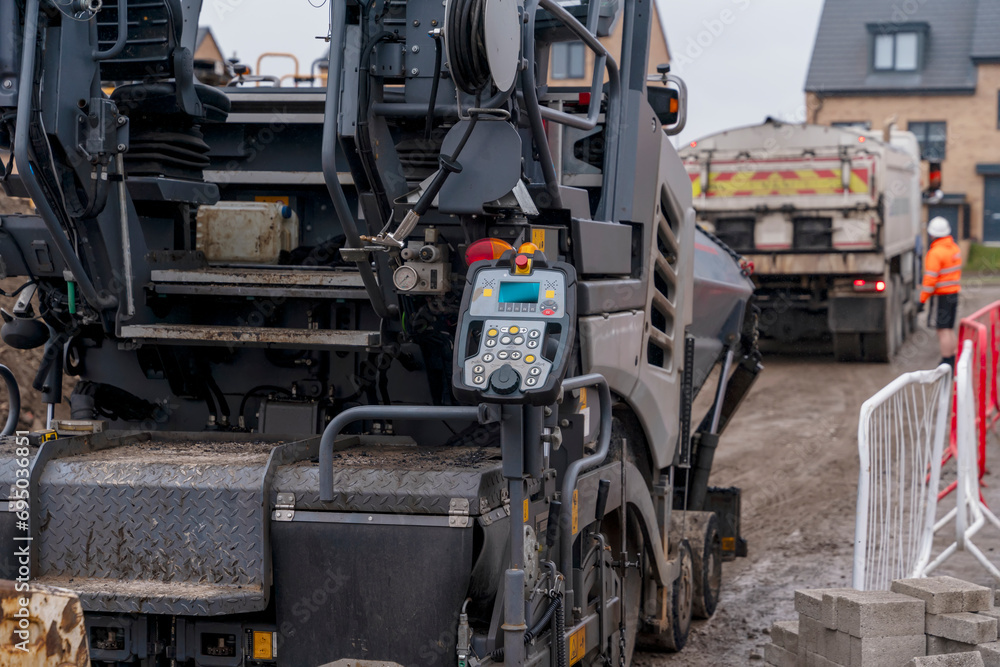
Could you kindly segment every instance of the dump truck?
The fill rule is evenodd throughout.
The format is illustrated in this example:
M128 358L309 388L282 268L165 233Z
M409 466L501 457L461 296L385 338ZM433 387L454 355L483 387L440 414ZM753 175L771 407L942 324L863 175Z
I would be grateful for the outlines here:
M644 1L468 0L334 1L321 8L329 57L324 85L282 87L239 68L225 89L198 83L191 64L201 4L198 0L27 0L0 3L0 141L18 168L3 171L6 193L34 200L32 214L0 216L2 275L25 279L0 331L7 346L45 351L32 387L50 407L45 432L17 433L9 420L0 447L0 545L22 545L27 554L0 556L0 579L73 593L80 602L91 664L120 667L298 667L318 665L628 665L638 643L668 651L684 647L692 617L709 617L718 605L722 562L742 553L739 489L709 487L713 452L760 371L751 282L733 253L696 228L689 179L669 137L683 127L687 107L682 84L666 71L646 82L652 8ZM545 74L552 45L580 41L593 55L590 87L562 90ZM571 140L587 161L589 182L575 185L554 158L554 128L586 132ZM601 39L621 28L622 53L609 53ZM278 6L259 10L262 40ZM77 381L71 397L60 392L66 374Z
M888 362L915 327L921 264L921 202L919 145L911 133L891 129L887 135L846 128L784 123L770 119L761 125L729 130L691 142L680 152L691 180L699 223L753 263L761 336L784 343L831 337L837 360Z

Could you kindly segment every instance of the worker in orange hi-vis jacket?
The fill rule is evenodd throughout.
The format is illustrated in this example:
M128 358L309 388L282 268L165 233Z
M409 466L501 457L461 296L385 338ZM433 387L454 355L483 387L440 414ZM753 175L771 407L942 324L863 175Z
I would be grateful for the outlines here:
M961 281L962 258L960 249L951 236L950 224L942 217L936 217L929 222L927 231L932 240L924 261L924 273L920 310L932 298L928 319L928 326L937 329L943 363L947 363L954 368L958 342L955 330Z

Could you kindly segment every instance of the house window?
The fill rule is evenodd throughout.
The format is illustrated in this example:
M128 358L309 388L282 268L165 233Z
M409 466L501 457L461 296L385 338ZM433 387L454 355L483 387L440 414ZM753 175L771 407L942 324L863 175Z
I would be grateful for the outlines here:
M873 68L877 71L897 71L906 72L919 70L920 35L916 32L898 32L887 34L878 34L874 35Z
M921 159L936 162L943 161L946 156L946 145L947 135L945 122L909 122L908 129L917 137L921 151Z
M552 78L558 80L579 79L584 77L585 61L585 48L582 42L554 43L551 50L552 68Z
M871 129L871 121L838 121L830 124L834 127L859 130L860 131L866 131Z

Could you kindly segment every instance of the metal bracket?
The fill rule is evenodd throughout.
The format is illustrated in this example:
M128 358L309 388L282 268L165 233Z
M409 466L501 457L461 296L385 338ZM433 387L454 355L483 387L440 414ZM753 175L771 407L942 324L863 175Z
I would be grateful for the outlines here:
M346 262L359 262L357 261L367 262L370 260L369 255L373 252L389 252L391 248L380 245L367 245L359 248L351 248L345 247L340 250L341 258Z
M89 114L80 116L78 132L79 138L79 149L92 163L96 163L110 155L127 152L129 144L129 136L128 117L121 114L113 101L103 98L92 98L89 102Z
M289 522L293 521L295 513L295 497L294 493L278 493L276 498L275 509L273 515L273 520L283 522Z
M468 499L462 498L452 498L449 503L449 527L465 528L471 526L470 509L470 504Z
M26 502L22 508L20 501L25 499L16 498L17 488L16 484L12 484L10 487L7 498L9 499L7 510L9 512L23 511L27 509L27 504Z
M479 518L481 525L485 526L489 526L496 522L509 516L509 505L503 506L496 509L491 512L485 512L481 514Z

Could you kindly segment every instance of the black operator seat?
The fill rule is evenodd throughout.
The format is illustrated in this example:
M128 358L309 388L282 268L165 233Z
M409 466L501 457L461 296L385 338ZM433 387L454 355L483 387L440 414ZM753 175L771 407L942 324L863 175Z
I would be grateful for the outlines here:
M129 115L154 113L161 115L180 114L195 122L208 121L223 122L230 111L230 101L223 92L197 83L194 76L193 51L201 5L201 0L128 0L127 5L128 37L123 51L114 58L101 62L101 80L124 83L114 90L112 97L122 110ZM99 48L106 51L115 43L118 33L118 13L122 0L106 0L97 18Z
M230 99L223 91L197 82L194 75L193 59L202 0L127 0L127 40L121 53L101 63L101 80L118 83L111 95L119 110L130 118L130 146L124 160L130 176L166 177L191 181L203 181L203 171L210 163L208 146L200 129L204 123L224 123L231 109ZM119 12L124 0L106 0L97 18L99 48L103 51L110 49L117 40Z

